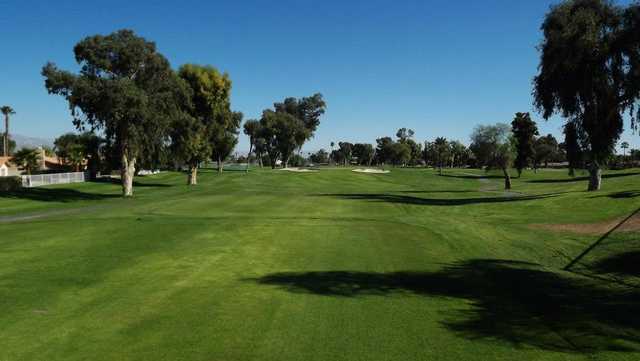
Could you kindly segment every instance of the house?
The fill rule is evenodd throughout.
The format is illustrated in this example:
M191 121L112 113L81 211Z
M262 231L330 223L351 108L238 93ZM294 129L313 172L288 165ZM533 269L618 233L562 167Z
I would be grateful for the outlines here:
M7 176L18 175L19 173L18 169L10 162L10 157L0 157L0 176L6 177Z

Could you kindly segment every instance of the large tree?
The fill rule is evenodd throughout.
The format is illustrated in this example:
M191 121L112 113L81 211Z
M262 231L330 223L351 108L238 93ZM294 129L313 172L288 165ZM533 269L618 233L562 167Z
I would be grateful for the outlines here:
M316 130L320 123L320 116L325 113L326 105L321 94L317 93L310 97L304 97L300 99L292 98L286 98L282 103L274 103L274 110L268 109L264 110L260 123L260 138L262 138L265 149L269 156L272 167L275 167L277 161L281 159L283 167L288 167L289 161L294 151L301 149L305 141L313 137Z
M437 168L437 155L436 148L434 142L426 141L424 143L424 149L422 153L424 162L427 167L430 165L434 167L434 169Z
M317 93L309 97L305 97L298 99L292 97L286 98L282 103L274 103L274 109L276 113L285 113L290 115L297 119L301 122L303 132L296 131L296 145L299 150L306 141L313 137L320 123L320 118L325 112L326 108L326 104L321 94ZM284 164L286 167L288 162L283 159Z
M329 158L329 154L325 149L321 149L316 152L310 155L310 160L312 163L319 164L324 164L328 162Z
M371 165L371 163L375 154L375 150L371 144L363 143L357 143L353 145L353 157L357 158L358 164L363 165Z
M383 165L390 162L393 163L394 161L394 153L395 153L393 148L395 143L391 137L384 137L376 139L376 154L377 162Z
M391 153L392 161L395 166L400 166L405 167L411 160L411 147L407 143L397 142L393 142L391 145Z
M186 64L180 67L178 75L187 89L176 94L184 94L188 97L180 102L183 112L174 122L171 133L172 144L171 148L175 157L189 167L188 178L188 184L193 185L197 184L197 172L199 165L215 153L216 157L230 142L226 137L229 124L231 81L228 74L219 72L215 67L204 65ZM219 147L214 152L215 146Z
M504 175L505 186L505 190L511 190L511 178L509 173L509 169L514 157L514 142L512 137L511 128L508 124L498 123L497 124L488 126L477 126L474 130L471 136L471 143L470 148L474 154L480 166L484 166L488 169L495 168L501 169Z
M535 104L546 120L557 112L572 122L584 133L590 162L590 178L588 190L599 190L601 185L601 167L612 153L623 129L623 112L629 108L634 119L634 104L640 89L637 81L640 61L638 45L638 5L624 9L606 0L568 0L552 8L541 27L545 37L540 45L541 56L538 75L534 79Z
M101 159L101 151L104 140L97 135L91 132L78 133L65 133L54 140L54 151L56 155L63 163L77 171L86 164L90 174L90 178L94 179L100 167Z
M523 170L529 166L534 157L534 151L535 137L539 134L536 123L532 120L529 113L523 113L517 112L511 124L513 134L516 144L516 157L514 163L518 173L518 177L520 177Z
M230 156L238 142L238 137L240 125L243 117L243 113L227 110L218 116L212 128L210 140L212 147L212 159L216 160L219 174L223 172L223 165L225 160Z
M339 142L338 145L338 150L341 154L341 158L343 162L343 165L346 166L350 163L353 156L353 149L354 145L352 143L348 142Z
M274 103L274 108L276 112L280 113L282 112L290 114L303 122L305 127L308 131L307 136L312 138L320 122L320 118L325 112L326 108L326 104L321 94L317 93L309 97L305 97L298 99L291 97L287 98L281 103Z
M199 118L186 114L181 117L178 117L174 122L170 132L171 142L170 149L175 160L188 166L187 185L197 185L197 172L200 163L206 161L211 153L211 148L206 125L201 122Z
M468 150L466 146L459 141L455 140L449 143L450 147L451 159L451 167L457 166L461 166L467 163L468 157Z
M264 139L264 145L270 161L272 168L275 168L278 160L281 160L284 168L288 167L289 160L294 151L299 147L299 140L305 137L307 129L301 120L290 114L285 112L276 112L272 110L265 110L260 121L260 138Z
M445 137L439 137L434 140L434 145L437 158L437 164L440 176L443 172L443 166L446 165L448 156L450 152L449 143Z
M161 139L166 139L169 123L181 112L175 92L181 88L177 77L164 57L157 52L155 44L137 36L131 30L121 30L108 35L97 35L85 38L74 47L75 58L80 66L80 72L76 74L58 69L53 63L46 64L41 72L45 79L45 85L49 93L61 95L68 101L75 126L81 130L88 126L92 129L101 129L121 160L121 175L123 195L127 197L133 195L133 179L137 162L151 146L159 144Z
M9 130L10 116L16 113L13 108L9 106L5 105L5 106L0 107L0 112L4 115L5 125L5 130L3 140L3 156L7 156L11 155L9 146L10 144Z
M255 147L257 139L259 139L260 129L260 124L259 120L254 119L250 119L245 122L243 126L243 130L244 134L248 136L250 145L249 152L247 156L247 163L245 171L248 172L249 170L250 157ZM255 153L257 158L261 157L261 155L256 149Z
M551 133L547 135L542 137L537 138L534 143L534 147L533 166L536 171L543 163L546 168L549 162L557 161L561 160L559 143L556 139Z
M415 132L411 129L401 128L396 132L397 142L407 145L410 149L410 158L408 162L412 165L416 165L420 159L422 155L422 145L416 142L414 139Z

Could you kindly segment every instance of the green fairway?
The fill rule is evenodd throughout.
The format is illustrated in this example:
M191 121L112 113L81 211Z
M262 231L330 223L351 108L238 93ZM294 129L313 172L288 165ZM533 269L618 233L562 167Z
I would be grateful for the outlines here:
M87 183L34 189L20 193L0 194L0 361L29 360L364 360L640 360L640 248L639 231L583 232L552 230L547 224L593 224L625 218L640 208L640 169L606 172L601 192L586 192L586 179L569 179L564 171L527 172L514 180L513 193L502 193L502 178L476 170L446 170L443 177L433 170L392 168L389 174L359 174L346 169L324 169L310 174L272 170L232 171L219 175L211 170L200 171L199 186L187 187L185 174L168 173L136 178L134 199L120 199L120 186L109 183ZM562 269L597 240L599 244L568 271Z

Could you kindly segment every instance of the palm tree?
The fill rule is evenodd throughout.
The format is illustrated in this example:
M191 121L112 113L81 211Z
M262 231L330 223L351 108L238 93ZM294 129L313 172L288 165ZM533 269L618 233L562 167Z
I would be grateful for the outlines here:
M5 156L9 156L9 116L15 114L15 111L9 106L2 106L0 109L5 118L5 130L4 139L3 146L4 144L3 151L3 155Z
M333 159L332 160L333 156L333 151L335 144L332 140L330 143L331 152L329 156L329 165L331 165L331 162Z
M439 137L437 138L436 138L434 143L436 148L438 159L439 176L440 175L442 175L443 171L443 162L447 156L447 154L449 150L449 144L445 137Z
M16 165L20 169L26 171L27 175L31 175L33 170L37 169L40 161L40 157L39 153L36 149L30 148L23 148L17 152L16 152L11 162Z
M623 166L626 162L626 151L629 147L629 143L625 141L623 142L622 142L620 146L623 151L623 156L622 160Z
M621 149L623 149L623 157L626 157L626 151L629 147L629 143L625 141L621 143Z

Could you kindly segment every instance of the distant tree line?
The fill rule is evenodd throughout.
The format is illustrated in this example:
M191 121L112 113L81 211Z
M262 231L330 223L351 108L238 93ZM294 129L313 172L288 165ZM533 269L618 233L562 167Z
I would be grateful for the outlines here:
M478 126L473 130L468 148L460 141L437 137L431 141L417 142L413 129L401 128L392 136L379 137L374 143L331 142L329 150L322 149L312 154L302 154L303 145L314 136L327 106L321 94L298 98L289 97L264 110L260 118L246 121L241 129L250 139L250 152L245 158L248 170L250 164L288 167L314 163L338 165L371 165L403 167L433 167L441 174L450 167L479 167L502 170L506 189L511 187L510 167L514 167L519 177L525 169L536 169L565 161L572 177L577 169L588 169L590 176L588 190L600 189L602 167L632 165L639 152L625 143L620 144L623 156L615 155L615 147L623 130L623 114L629 114L632 128L637 129L640 113L640 4L634 3L622 7L605 0L566 0L551 8L542 25L543 39L540 45L540 66L533 83L534 105L546 120L557 114L564 118L564 142L559 142L551 135L541 135L529 113L517 113L511 123ZM80 134L67 134L56 140L55 152L72 169L120 169L124 197L133 195L133 177L139 169L167 167L186 169L188 184L196 185L198 168L209 160L214 160L220 173L237 143L244 114L232 110L230 99L232 82L228 74L220 72L212 66L187 64L174 71L165 57L157 51L155 44L125 29L105 36L98 35L85 38L73 48L79 68L77 73L61 70L50 62L41 69L47 91L65 98L69 104L74 123ZM14 109L2 108L7 123L2 146L3 154L9 153L8 120Z
M230 99L232 82L228 74L220 72L212 66L187 64L174 71L165 57L157 51L155 44L127 30L121 30L105 36L97 35L85 38L74 47L75 58L80 66L78 74L62 70L52 63L46 64L42 70L47 90L66 99L70 107L74 125L81 133L68 133L55 140L55 152L65 165L75 170L87 168L94 176L100 171L109 172L113 169L120 169L123 196L133 196L133 178L140 169L186 168L188 185L197 185L197 172L200 165L209 160L215 161L219 172L223 172L223 164L237 145L243 114L232 110ZM251 149L261 160L265 155L273 168L279 161L286 167L292 162L304 143L314 135L326 106L321 94L300 99L288 98L264 111L260 120L246 121L243 131L250 137ZM12 111L2 109L6 120Z

